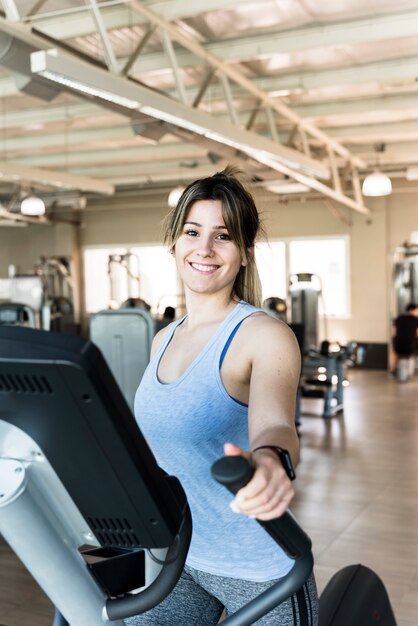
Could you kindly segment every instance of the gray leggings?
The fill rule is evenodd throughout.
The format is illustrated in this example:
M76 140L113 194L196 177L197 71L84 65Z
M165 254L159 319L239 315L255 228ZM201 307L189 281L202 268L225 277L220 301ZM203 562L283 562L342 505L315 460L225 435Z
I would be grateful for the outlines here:
M186 566L181 578L172 592L159 605L142 615L136 616L125 620L126 626L214 626L218 623L224 608L227 616L270 587L275 581L260 583L212 575ZM311 575L307 582L297 593L265 616L255 622L253 626L318 626L318 600L314 577Z

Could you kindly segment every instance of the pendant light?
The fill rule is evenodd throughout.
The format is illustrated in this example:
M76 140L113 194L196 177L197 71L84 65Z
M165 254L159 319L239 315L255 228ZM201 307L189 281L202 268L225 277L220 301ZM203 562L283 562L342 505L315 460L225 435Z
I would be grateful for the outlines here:
M390 195L392 192L392 184L389 177L378 169L378 163L376 163L376 167L373 173L368 175L363 181L362 192L364 196L376 197ZM376 144L375 149L377 154L385 151L385 144ZM376 154L376 162L378 157Z
M22 200L20 210L23 215L32 216L40 216L45 214L45 205L43 200L39 197L32 193L31 193Z
M375 170L372 174L368 175L364 180L362 190L363 195L368 196L381 196L390 195L392 192L392 184L390 179L388 176L377 170Z

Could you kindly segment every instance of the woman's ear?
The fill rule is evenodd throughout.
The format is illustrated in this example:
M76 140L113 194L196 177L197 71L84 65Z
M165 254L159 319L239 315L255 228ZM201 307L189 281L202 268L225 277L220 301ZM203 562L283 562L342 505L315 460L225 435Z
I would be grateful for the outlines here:
M244 268L245 267L253 260L254 256L254 245L246 249L246 254L245 258L242 259L242 262L241 264Z

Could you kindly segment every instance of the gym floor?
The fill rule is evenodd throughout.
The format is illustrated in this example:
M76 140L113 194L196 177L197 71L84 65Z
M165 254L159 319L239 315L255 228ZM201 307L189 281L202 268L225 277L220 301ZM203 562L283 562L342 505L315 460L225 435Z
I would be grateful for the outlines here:
M335 572L349 563L362 563L376 571L385 583L399 626L417 626L418 619L418 376L406 383L399 383L384 371L368 370L349 370L350 385L345 392L345 414L325 420L321 416L321 400L304 399L301 430L302 452L298 473L296 500L292 508L313 541L317 581L320 592ZM0 538L0 626L51 626L53 611L49 602L4 542Z

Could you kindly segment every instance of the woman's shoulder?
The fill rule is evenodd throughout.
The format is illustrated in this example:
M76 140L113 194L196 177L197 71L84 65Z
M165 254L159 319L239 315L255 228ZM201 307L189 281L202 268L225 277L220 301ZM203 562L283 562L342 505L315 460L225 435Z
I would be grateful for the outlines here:
M271 344L280 344L281 346L291 348L297 345L297 340L291 328L285 322L273 317L262 310L256 310L253 314L249 315L244 321L242 325L242 338L247 341L257 349L261 350L262 348L271 346Z

